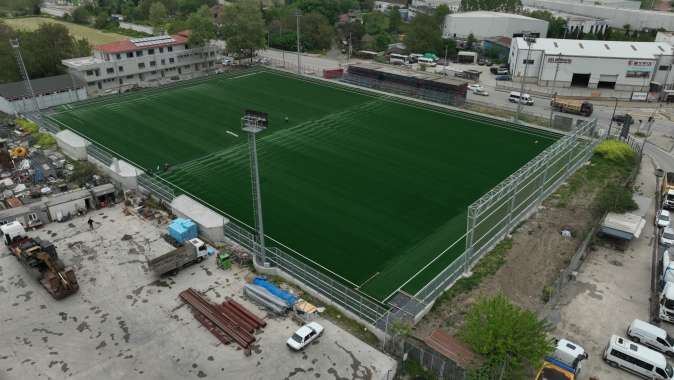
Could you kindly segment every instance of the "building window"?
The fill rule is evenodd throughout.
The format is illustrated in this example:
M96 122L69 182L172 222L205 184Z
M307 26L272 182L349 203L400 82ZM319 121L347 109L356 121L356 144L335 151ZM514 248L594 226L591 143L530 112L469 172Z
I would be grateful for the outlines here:
M648 71L642 71L630 70L632 71L627 71L625 76L629 78L643 78L650 77L651 73Z
M185 50L189 50L189 45L187 44L185 44Z
M132 58L133 56L133 52L127 52L126 55L127 58Z
M87 76L92 76L94 74L93 70L87 70L86 73Z
M99 69L95 69L94 72L96 77L100 76L100 71Z
M163 53L163 47L159 47L159 53Z
M119 60L121 59L121 54L116 54L116 59Z
M165 59L161 59L161 65L165 65Z
M169 63L174 63L175 61L175 59L173 58L169 58Z
M523 62L523 64L534 64L534 60L528 59L530 60L524 59Z
M148 49L148 55L153 55L154 53L154 49Z
M142 63L138 63L138 68L141 69L145 68L145 64L141 62Z
M156 61L151 61L149 62L150 66L151 67L155 67L156 65Z
M107 74L113 74L114 72L114 68L107 68L106 71Z
M135 76L131 75L127 75L126 77L127 79L131 79Z
M118 72L123 72L124 70L123 66L119 66L118 68Z
M659 71L669 71L671 66L669 65L663 65L659 66Z
M144 55L143 54L142 50L138 50L140 51L136 51L136 57L140 57Z
M167 49L168 52L172 52L173 51L173 47L172 46L168 46Z

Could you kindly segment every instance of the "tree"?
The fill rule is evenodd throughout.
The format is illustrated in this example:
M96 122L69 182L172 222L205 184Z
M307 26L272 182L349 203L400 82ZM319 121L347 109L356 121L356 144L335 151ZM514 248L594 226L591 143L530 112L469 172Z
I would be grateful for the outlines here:
M442 42L442 33L440 28L433 16L422 14L418 14L412 21L409 26L409 29L404 41L407 47L411 52L418 53L432 52L437 54L444 53L444 46Z
M254 50L265 47L265 34L264 21L259 7L250 2L238 2L231 6L226 8L223 17L223 35L229 51L238 55L247 50L252 58Z
M445 19L448 14L450 14L450 10L448 6L445 4L441 4L435 9L433 13L433 17L435 18L437 23L442 27L444 24Z
M211 15L208 7L204 5L196 12L190 15L187 22L190 28L190 33L188 41L189 44L197 47L206 45L210 40L215 38L216 34L215 27L211 20Z
M74 23L83 24L88 24L91 16L89 12L85 6L81 5L74 9L71 16Z
M167 10L165 5L158 1L151 4L149 11L149 20L152 25L156 28L162 25L167 16Z
M102 10L97 14L97 15L94 21L94 27L98 29L105 29L108 25L110 21L110 17L108 13Z
M491 11L514 12L518 11L522 7L521 0L462 0L460 8L463 12L471 11L484 10Z
M502 369L505 379L523 378L523 371L542 362L544 356L554 349L552 339L547 336L546 331L547 326L544 321L537 319L536 315L530 311L521 309L513 304L502 294L488 298L482 297L472 306L467 315L460 336L474 351L482 355L486 360L486 365Z
M474 33L470 33L467 38L466 43L466 49L468 50L472 50L474 47L475 42L476 44L476 39L473 34Z
M331 46L334 36L334 30L325 16L316 12L311 12L301 17L301 42L303 49L309 51L328 50Z
M388 11L388 32L396 34L399 33L402 22L402 18L398 7L394 7Z
M389 28L389 19L384 13L380 12L372 12L365 15L364 20L365 29L367 34L374 35L379 34L383 32L387 32Z

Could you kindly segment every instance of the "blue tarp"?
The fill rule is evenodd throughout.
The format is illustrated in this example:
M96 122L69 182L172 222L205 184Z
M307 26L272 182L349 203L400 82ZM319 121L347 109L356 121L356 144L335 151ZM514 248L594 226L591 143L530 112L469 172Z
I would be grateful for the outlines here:
M290 306L294 305L297 301L298 297L280 289L274 285L270 283L264 278L260 277L256 277L253 281L253 284L260 286L266 289L275 296L283 300Z
M170 236L176 240L181 243L186 241L190 239L196 238L198 234L197 226L192 220L184 218L176 218L169 224L168 228L168 232Z

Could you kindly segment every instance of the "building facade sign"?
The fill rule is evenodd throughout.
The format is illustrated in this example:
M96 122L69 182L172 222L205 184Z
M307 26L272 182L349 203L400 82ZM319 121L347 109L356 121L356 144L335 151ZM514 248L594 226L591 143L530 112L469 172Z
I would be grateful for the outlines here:
M548 57L548 63L572 64L572 59L563 57Z

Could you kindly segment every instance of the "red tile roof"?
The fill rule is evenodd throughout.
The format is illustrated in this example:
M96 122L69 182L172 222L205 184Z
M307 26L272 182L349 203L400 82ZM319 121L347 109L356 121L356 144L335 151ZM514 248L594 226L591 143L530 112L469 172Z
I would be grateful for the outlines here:
M175 42L173 42L147 46L137 46L130 40L123 40L95 46L94 49L104 53L122 53L151 48L155 48L168 46L172 46L186 43L189 35L189 31L184 31L172 36Z
M455 338L443 330L437 328L433 333L424 339L424 342L439 353L452 360L464 369L476 367L481 362L481 358L475 353Z

